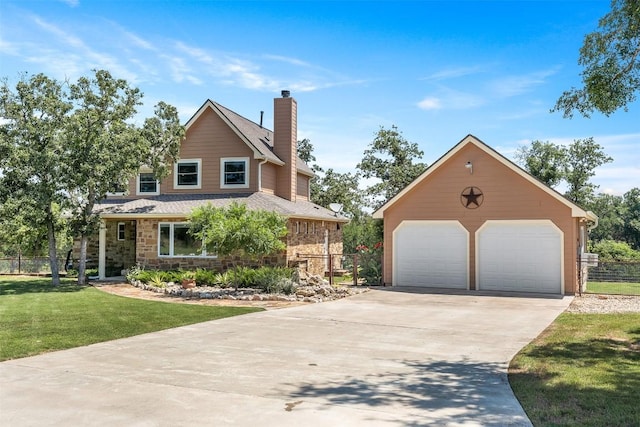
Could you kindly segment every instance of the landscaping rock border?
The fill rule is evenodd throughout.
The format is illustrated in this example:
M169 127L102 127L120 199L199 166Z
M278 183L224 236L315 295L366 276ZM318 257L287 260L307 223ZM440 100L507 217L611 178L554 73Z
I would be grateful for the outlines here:
M332 285L320 276L305 276L300 278L302 283L296 287L292 295L266 293L258 289L250 288L242 288L236 289L232 287L227 288L206 286L196 286L195 288L185 289L179 284L168 282L165 287L159 287L146 284L136 280L128 281L131 285L144 290L165 294L167 296L174 297L200 299L219 299L249 301L272 301L317 303L339 299L369 291L369 287L348 285Z

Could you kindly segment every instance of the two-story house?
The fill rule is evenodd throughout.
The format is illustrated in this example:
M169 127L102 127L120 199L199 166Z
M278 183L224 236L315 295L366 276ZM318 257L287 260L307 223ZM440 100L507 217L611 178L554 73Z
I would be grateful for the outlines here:
M170 176L158 182L149 170L141 169L135 179L130 180L127 190L123 193L110 195L96 207L101 219L99 235L89 243L88 256L98 267L100 277L105 277L106 273L139 264L153 269L193 269L199 267L224 270L229 261L203 249L201 244L188 234L187 217L193 208L209 203L218 207L237 202L245 204L248 208L274 211L286 217L288 222L287 251L267 260L270 264L287 265L299 260L300 254L315 254L308 258L308 267L311 273L324 274L329 259L319 255L342 254L342 225L347 222L346 218L310 201L310 181L315 174L297 155L297 103L287 91L282 91L282 97L274 99L274 127L272 131L208 99L186 124L186 135L181 145L179 160L172 166ZM77 247L74 256L78 257Z

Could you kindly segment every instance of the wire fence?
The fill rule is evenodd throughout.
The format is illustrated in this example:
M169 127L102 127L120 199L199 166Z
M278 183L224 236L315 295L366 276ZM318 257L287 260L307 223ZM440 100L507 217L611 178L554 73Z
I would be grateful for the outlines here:
M49 257L31 257L18 256L14 257L6 257L0 258L0 274L10 275L15 274L50 274L51 272ZM66 256L62 255L58 257L57 262L59 271L63 271Z
M632 295L640 295L640 262L614 262L602 261L595 265L586 267L586 293L607 294Z
M325 276L331 284L373 285L380 285L382 282L382 253L365 252L367 253L339 254L297 254L298 259L302 260L307 269L311 271L323 271Z

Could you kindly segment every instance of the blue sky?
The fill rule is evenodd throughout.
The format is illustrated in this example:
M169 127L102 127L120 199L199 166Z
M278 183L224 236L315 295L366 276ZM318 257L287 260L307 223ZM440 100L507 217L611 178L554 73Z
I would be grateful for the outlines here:
M298 137L311 139L319 165L342 172L353 171L380 126L397 125L407 140L417 143L424 152L423 162L432 163L470 132L511 159L516 149L535 139L565 144L577 138L593 137L615 161L598 169L594 181L603 192L621 194L640 185L640 101L608 117L563 119L561 114L548 112L564 89L580 85L577 57L584 35L597 27L598 19L609 11L609 1L380 1L326 2L107 0L1 0L0 5L0 75L15 83L20 72L41 73L63 80L90 74L92 69L104 69L140 88L145 95L139 117L151 116L154 103L162 100L176 106L185 122L208 97L257 122L265 110L265 126L272 127L273 98L287 88L298 101Z

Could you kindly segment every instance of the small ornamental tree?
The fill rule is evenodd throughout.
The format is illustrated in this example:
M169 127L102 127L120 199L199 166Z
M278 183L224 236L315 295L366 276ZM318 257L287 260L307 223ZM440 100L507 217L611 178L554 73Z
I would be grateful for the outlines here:
M248 210L245 204L234 203L227 207L215 207L209 204L194 209L188 218L191 235L202 240L203 244L211 253L215 253L219 256L237 256L254 260L260 260L264 257L285 250L287 246L283 240L287 233L286 219L277 213L263 210ZM237 289L238 281L234 280Z

